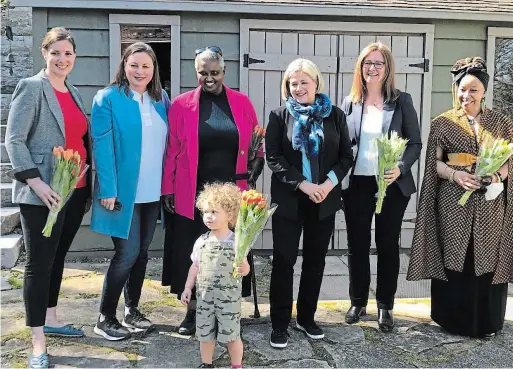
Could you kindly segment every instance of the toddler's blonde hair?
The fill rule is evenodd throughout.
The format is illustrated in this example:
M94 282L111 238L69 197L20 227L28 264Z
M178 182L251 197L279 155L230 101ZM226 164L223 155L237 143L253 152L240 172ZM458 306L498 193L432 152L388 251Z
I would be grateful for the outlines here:
M215 183L205 185L204 189L199 194L196 203L196 207L202 212L209 207L219 206L228 214L229 226L233 228L235 225L239 211L242 194L239 188L235 184L229 183Z

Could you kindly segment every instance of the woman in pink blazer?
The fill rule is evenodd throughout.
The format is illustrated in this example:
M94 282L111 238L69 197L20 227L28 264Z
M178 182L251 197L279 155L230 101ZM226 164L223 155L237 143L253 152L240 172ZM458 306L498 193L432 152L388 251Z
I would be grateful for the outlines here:
M205 184L215 182L234 182L243 190L247 189L249 183L255 183L264 166L263 152L259 152L256 159L248 164L248 152L254 127L258 125L255 111L249 99L246 95L230 89L223 84L225 73L225 65L221 50L217 47L211 46L196 50L195 66L199 87L194 90L180 95L174 99L168 114L170 131L162 185L164 208L175 216L166 218L166 230L162 284L171 286L171 293L176 293L180 298L191 262L190 256L195 242L199 236L209 230L204 226L200 212L194 207L197 194ZM189 335L195 333L195 300L189 303L187 314L179 329L180 334Z

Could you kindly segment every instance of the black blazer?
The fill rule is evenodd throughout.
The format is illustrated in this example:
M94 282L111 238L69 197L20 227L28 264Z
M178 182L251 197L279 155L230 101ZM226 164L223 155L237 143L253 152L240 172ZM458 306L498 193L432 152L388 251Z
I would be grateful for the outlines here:
M299 186L302 181L306 179L303 175L302 154L300 150L294 150L292 146L292 133L294 122L293 116L287 111L286 107L281 107L270 112L265 138L266 158L268 166L272 170L271 187L271 201L278 205L276 213L296 221L298 217L298 201L300 193ZM339 182L322 203L319 204L319 218L322 219L336 212L342 207L341 196L341 183L351 167L353 159L349 135L345 115L338 107L333 106L330 115L323 119L324 139L320 151L320 183L325 181L329 172L333 170L337 177Z
M404 153L402 162L399 166L401 173L396 182L404 196L408 197L417 191L411 171L411 167L419 158L422 147L421 135L419 125L417 114L414 108L412 99L410 94L401 91L399 97L396 101L384 104L383 125L383 131L389 134L395 130L399 136L409 140ZM348 127L352 145L355 146L354 164L356 163L359 140L363 106L362 104L352 103L348 95L343 101L342 108L347 117Z

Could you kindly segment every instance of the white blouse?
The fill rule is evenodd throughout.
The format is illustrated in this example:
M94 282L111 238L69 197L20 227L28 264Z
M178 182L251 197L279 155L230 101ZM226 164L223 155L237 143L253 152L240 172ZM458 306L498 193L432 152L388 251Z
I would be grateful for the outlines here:
M163 159L166 145L167 129L166 123L158 113L152 103L151 96L146 92L142 95L132 90L133 94L133 99L139 103L139 107L142 125L141 156L138 181L135 200L135 203L145 203L159 201L161 194L161 187L163 164Z
M378 152L375 140L382 136L383 118L383 111L377 109L373 109L364 114L363 113L360 141L358 155L354 171L354 175L369 176L374 176L378 165Z

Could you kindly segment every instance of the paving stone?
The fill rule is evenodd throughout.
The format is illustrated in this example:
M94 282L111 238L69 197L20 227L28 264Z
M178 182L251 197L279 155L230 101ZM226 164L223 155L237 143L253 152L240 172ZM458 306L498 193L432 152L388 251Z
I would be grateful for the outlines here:
M137 363L137 367L152 368L181 368L186 367L193 368L198 367L201 363L201 359L199 349L199 342L193 338L187 339L180 338L178 334L173 336L162 334L156 335L151 333L143 342L140 346L140 351ZM213 359L215 360L222 356L227 349L217 344Z
M5 291L12 290L13 288L9 282L9 277L7 276L2 276L1 279L1 291Z
M3 308L6 304L10 304L10 303L23 301L23 289L12 289L10 290L6 290L1 292L1 301L0 299Z
M323 341L322 341L324 345L331 345L336 344L349 345L362 344L365 342L365 338L364 333L361 327L354 325L348 325L345 324L341 325L336 325L322 326L325 333L325 337Z
M287 348L286 350L280 350L273 348L269 345L269 341L271 332L271 325L252 325L245 328L244 339L248 342L247 347L268 361L281 360L294 360L307 359L313 357L313 352L312 348L304 334L293 329L289 329L289 333L290 335Z
M418 354L440 345L462 342L466 339L463 337L446 333L443 329L438 326L427 324L419 324L408 329L403 332L399 331L394 334L385 334L381 335L382 342L387 346L399 348L407 352Z
M414 367L410 364L398 357L389 350L379 347L374 347L369 344L358 344L356 345L335 345L325 346L326 350L332 357L337 368L355 368L359 367L368 368L379 368L388 367L399 368Z
M452 356L452 360L445 363L441 363L438 367L449 368L482 368L486 367L499 368L510 368L513 364L513 351L504 348L498 345L492 340L491 340L473 348L463 354L456 357Z
M347 266L340 258L336 257L326 257L326 263L324 272L324 276L348 275L348 270ZM294 275L298 277L301 273L301 269L303 258L302 256L299 256L294 267Z
M283 368L330 368L329 364L325 361L318 360L312 359L305 359L303 360L296 361L292 360L288 361L281 365L280 365L276 367Z
M76 345L72 345L68 346L64 345L54 347L50 346L48 349L49 357L50 362L57 368L130 368L131 366L130 361L124 353L112 350L107 350L101 347L96 347Z

